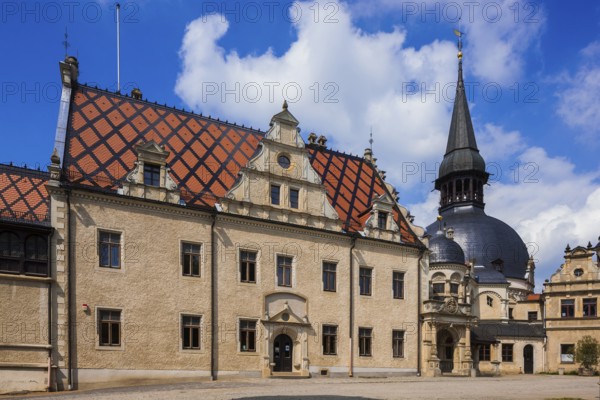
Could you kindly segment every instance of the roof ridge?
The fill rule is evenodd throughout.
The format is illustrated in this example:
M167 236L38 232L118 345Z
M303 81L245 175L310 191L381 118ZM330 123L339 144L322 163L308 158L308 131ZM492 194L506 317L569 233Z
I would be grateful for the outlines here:
M13 170L16 172L24 172L31 175L42 175L46 177L49 177L50 173L47 171L40 170L36 169L33 169L29 167L24 167L0 162L0 170Z
M218 118L214 118L209 115L207 116L201 113L197 113L191 110L180 109L174 106L169 106L165 104L160 104L156 101L153 102L147 99L136 99L126 94L117 93L110 90L79 83L78 86L91 90L102 92L131 101L151 105L151 106L161 108L170 111L174 111L198 118L202 118L214 122L236 128L240 128L260 134L261 136L265 136L266 132L256 128L250 127L225 120L221 120Z

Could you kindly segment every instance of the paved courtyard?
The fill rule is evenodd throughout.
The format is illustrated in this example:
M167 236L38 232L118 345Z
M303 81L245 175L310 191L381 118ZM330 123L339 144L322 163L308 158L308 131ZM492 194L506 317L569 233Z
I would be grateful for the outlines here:
M263 380L255 379L233 380L221 380L214 382L186 383L104 389L76 392L0 397L1 400L14 399L65 399L120 399L127 400L150 399L284 399L288 400L305 399L355 400L378 399L546 399L572 398L577 399L599 399L598 377L556 376L535 375L492 378L376 378L287 380L279 379Z

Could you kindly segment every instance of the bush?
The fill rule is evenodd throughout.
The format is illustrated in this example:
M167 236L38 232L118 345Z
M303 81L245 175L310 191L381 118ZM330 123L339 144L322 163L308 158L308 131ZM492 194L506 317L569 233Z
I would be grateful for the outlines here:
M576 362L580 363L582 367L587 369L591 369L597 365L600 357L600 345L596 339L588 335L587 335L580 339L576 344L574 357Z

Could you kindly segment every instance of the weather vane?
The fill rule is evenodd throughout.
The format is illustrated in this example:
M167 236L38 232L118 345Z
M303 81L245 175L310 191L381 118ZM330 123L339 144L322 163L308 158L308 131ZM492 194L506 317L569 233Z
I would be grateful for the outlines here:
M458 50L459 50L458 54L458 58L461 59L462 59L462 36L465 34L458 29L454 29L454 34L457 36L458 40ZM459 29L460 27L460 23L461 19L460 17L458 21L459 25Z
M68 47L70 47L70 43L68 41L68 34L67 27L65 27L64 40L62 43L65 49L65 59L68 55Z
M373 142L374 142L373 138L372 127L370 129L370 140L369 138L370 147L371 153L373 149Z

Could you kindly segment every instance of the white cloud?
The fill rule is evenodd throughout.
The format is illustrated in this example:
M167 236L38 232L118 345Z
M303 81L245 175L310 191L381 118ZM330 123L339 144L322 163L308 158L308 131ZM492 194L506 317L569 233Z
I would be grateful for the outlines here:
M562 74L561 86L557 95L559 99L557 110L558 115L571 127L579 129L578 139L587 142L598 138L600 133L600 114L598 110L600 106L600 42L595 41L582 50L580 66L574 75Z
M280 57L271 51L244 56L220 47L217 42L227 33L229 26L222 16L204 16L193 21L187 26L181 49L182 68L175 90L187 105L199 111L264 129L282 101L284 85L300 87L303 95L295 100L293 90L287 93L290 109L300 121L305 136L312 130L327 135L333 148L360 154L368 144L368 133L372 126L375 138L374 150L381 168L388 170L388 179L404 193L411 191L421 192L423 201L408 205L418 224L425 226L436 219L438 192L431 192L435 168L445 148L452 105L438 89L435 94L407 93L407 83L414 82L428 90L435 88L435 82L454 82L456 78L455 59L455 44L450 41L434 41L419 48L408 47L405 42L406 31L399 27L389 32L366 33L353 25L352 14L342 2L336 16L338 23L315 22L313 18L302 18L293 25L298 37ZM502 126L482 121L477 128L478 141L483 157L501 167L503 178L488 188L486 200L488 213L507 222L517 230L526 242L537 242L538 279L546 278L560 265L562 250L566 244L585 244L599 233L593 231L600 223L600 193L597 174L579 173L572 162L563 158L549 156L541 147L530 147L518 131L505 131ZM526 25L523 10L518 24L508 10L501 21L495 24L476 21L466 24L468 64L479 77L498 82L511 82L522 73L525 51L534 44L542 29L543 17L541 11L536 15L542 21ZM262 88L262 95L253 102L248 97L255 92L244 93L244 85ZM333 93L332 86L336 103L324 103L324 95ZM407 176L405 166L418 167L416 174ZM223 88L235 91L239 83L238 99L231 93L223 95ZM312 3L298 3L308 16ZM274 96L270 98L267 85L275 85ZM216 84L217 94L207 93L207 89L215 89ZM503 1L504 8L515 2ZM394 2L384 0L387 8ZM596 54L591 46L586 52ZM511 170L517 161L520 168ZM319 98L314 97L317 86Z

